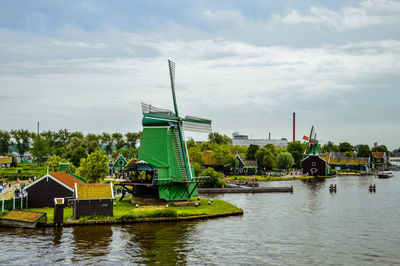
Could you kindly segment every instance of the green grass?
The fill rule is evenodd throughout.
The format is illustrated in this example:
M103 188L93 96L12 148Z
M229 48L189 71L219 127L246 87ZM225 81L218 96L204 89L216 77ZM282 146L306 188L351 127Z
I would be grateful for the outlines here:
M143 218L175 217L184 217L204 215L208 215L223 214L241 211L241 209L223 200L215 200L208 206L209 199L205 198L200 198L201 206L196 207L194 206L189 206L175 207L163 205L149 206L139 206L137 209L136 206L131 204L130 199L132 197L127 197L120 201L118 197L115 201L116 205L113 210L114 215L113 217L95 216L81 217L79 221L100 220L105 220L114 219L124 221L132 219ZM42 212L47 212L47 221L51 224L54 220L54 208L32 208L26 210ZM73 220L73 213L72 208L64 208L64 221ZM192 198L191 201L197 200L197 198Z

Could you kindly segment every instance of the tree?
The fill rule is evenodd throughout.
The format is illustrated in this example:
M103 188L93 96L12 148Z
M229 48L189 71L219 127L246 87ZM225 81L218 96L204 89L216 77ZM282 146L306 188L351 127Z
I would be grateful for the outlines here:
M56 133L52 131L48 130L48 131L41 132L40 135L45 138L48 142L50 147L53 148L55 148L56 147L57 139L58 138L57 133Z
M141 132L137 133L133 132L129 132L125 134L126 142L127 146L130 147L136 148L136 145L141 136Z
M232 144L232 139L225 135L222 135L216 132L211 132L213 133L209 133L208 137L208 141L212 143L221 144Z
M50 173L58 171L60 162L61 163L69 163L69 165L71 169L71 171L73 171L75 170L75 166L68 161L67 159L61 158L61 157L57 155L54 155L50 157L47 162L49 169L49 171Z
M69 143L66 147L65 149L67 154L68 157L70 153L77 148L84 145L84 138L74 137L75 136L71 137Z
M211 159L213 163L213 164L226 165L234 163L235 157L231 152L229 148L225 145L220 145L214 150L212 156L211 154Z
M255 160L255 156L257 151L258 151L259 147L258 145L250 144L247 150L246 155L246 159L249 160Z
M62 148L66 146L69 142L70 136L70 132L66 129L62 129L64 130L59 130L56 135L57 135L56 148Z
M297 168L300 168L300 165L303 158L303 155L306 149L306 144L303 144L299 141L293 141L295 142L290 142L288 145L287 150L292 156L294 160L295 164Z
M108 157L104 151L100 150L97 150L92 153L86 158L82 158L80 164L80 165L77 169L77 174L85 178L91 182L96 182L105 178L107 174L108 170Z
M374 147L370 150L373 152L387 152L388 150L386 146L385 145L382 145Z
M370 147L368 145L364 144L360 144L359 146L358 144L358 149L357 156L360 157L370 157L371 153Z
M11 153L7 153L9 154L4 154L8 157L11 157L12 159L11 163L11 167L17 167L18 165L18 161L15 155Z
M116 150L123 148L126 144L125 139L124 141L124 136L120 133L114 133L110 136L112 137L112 141L115 146Z
M84 137L83 133L78 131L74 132L73 132L69 134L69 138L71 139L73 137L80 139L83 139Z
M109 133L103 132L100 138L101 138L101 142L103 146L104 145L105 150L108 155L112 154L113 149L112 148L113 144L111 136Z
M40 135L36 135L34 140L33 145L31 149L31 152L36 161L39 165L47 160L48 156L50 152L50 148L49 141L43 137L39 134Z
M69 153L67 158L69 158L72 164L78 167L80 166L80 162L82 158L86 158L87 156L86 150L81 145L70 152Z
M11 130L11 135L14 139L15 140L16 148L18 152L21 157L29 150L31 142L32 137L32 133L31 133L27 130L19 129L21 130Z
M122 148L113 152L112 157L113 158L115 158L119 155L117 154L122 154L128 161L128 159L137 158L137 156L138 152L136 148L132 147L128 147L130 148Z
M257 164L261 167L267 170L269 170L273 169L276 165L276 158L272 152L271 150L264 148L259 148L256 154Z
M266 148L268 150L270 150L275 157L278 153L278 151L276 147L274 146L276 145L271 144L267 144L263 147Z
M201 172L202 168L201 164L200 164L196 162L191 162L191 164L193 167L195 172L195 176L199 176Z
M338 146L333 143L332 141L328 141L328 143L322 146L322 150L324 153L329 152L337 152L338 150Z
M349 143L347 142L343 142L339 144L339 151L342 152L354 151L354 147Z
M356 155L356 153L352 151L348 151L344 153L344 156L347 157L355 157Z
M279 153L276 160L277 162L277 168L280 169L288 169L294 165L294 160L291 154L292 153L286 152L283 152Z
M207 176L209 177L205 183L200 184L201 187L214 188L220 187L226 183L223 181L223 177L222 173L216 171L212 168L208 168L201 172L199 176Z
M10 132L4 131L0 131L0 155L4 155L8 153L9 152L9 148L11 144L11 137L9 133Z
M186 141L187 148L190 149L192 147L196 147L196 143L192 137L190 140Z
M197 147L192 147L188 148L189 152L188 150L189 155L190 163L197 163L201 165L205 163L204 157L203 156L203 152Z
M97 135L92 133L88 133L85 138L84 141L85 145L84 145L86 148L86 152L89 154L93 152L98 149L99 149L100 144L99 143L100 137Z

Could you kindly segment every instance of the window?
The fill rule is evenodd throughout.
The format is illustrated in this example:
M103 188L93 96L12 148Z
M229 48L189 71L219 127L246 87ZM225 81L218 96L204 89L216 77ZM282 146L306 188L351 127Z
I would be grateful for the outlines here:
M316 162L312 162L312 165L313 167L316 166Z
M120 160L119 163L120 166L124 165L123 164L123 160Z

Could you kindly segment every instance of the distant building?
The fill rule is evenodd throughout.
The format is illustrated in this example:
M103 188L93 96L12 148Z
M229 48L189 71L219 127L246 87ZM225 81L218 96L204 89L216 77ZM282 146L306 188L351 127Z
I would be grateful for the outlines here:
M387 164L389 161L389 156L387 156L386 152L372 152L372 156L376 159L376 167L380 170L386 170Z
M325 176L330 175L331 171L331 167L323 157L324 156L313 155L309 155L304 159L302 161L302 168L303 174L307 174L311 176Z
M340 170L346 169L350 171L353 170L361 171L359 172L369 174L371 173L371 162L369 157L346 157L345 158L344 153L339 153L335 152L337 153L330 153L329 156L329 160L328 162L332 168L332 169L339 170Z
M257 145L261 147L265 146L267 144L272 144L277 147L287 147L288 145L288 141L286 138L276 139L271 139L270 137L267 139L252 139L247 136L249 135L240 135L239 132L234 132L232 135L232 144L234 145L245 146L249 146L250 144Z
M7 168L11 167L12 159L11 157L0 157L0 168Z
M118 156L112 160L110 160L108 164L109 170L109 174L112 175L113 175L119 172L125 168L128 163L127 159L121 154L118 154Z
M241 158L239 154L237 154L236 157L237 161L237 165L235 170L235 174L244 175L253 175L257 174L258 165L256 160L245 160Z

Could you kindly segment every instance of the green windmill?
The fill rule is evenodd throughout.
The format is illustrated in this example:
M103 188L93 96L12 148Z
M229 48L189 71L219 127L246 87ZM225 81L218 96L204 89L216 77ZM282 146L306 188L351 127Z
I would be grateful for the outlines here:
M303 139L308 141L308 145L306 150L305 152L309 151L308 152L309 155L318 155L322 154L320 145L317 139L316 138L317 135L316 135L314 126L312 126L311 131L309 137L308 136L304 136Z
M158 108L148 104L141 103L143 116L142 122L143 130L138 153L138 161L134 164L127 167L134 179L130 185L133 187L132 193L135 197L160 199L168 201L176 201L187 200L191 197L197 195L197 187L199 183L204 181L205 178L195 177L194 169L190 164L189 158L184 136L184 130L209 133L211 132L211 120L190 116L183 118L179 116L175 93L175 62L168 60L174 109L175 112L165 109Z

